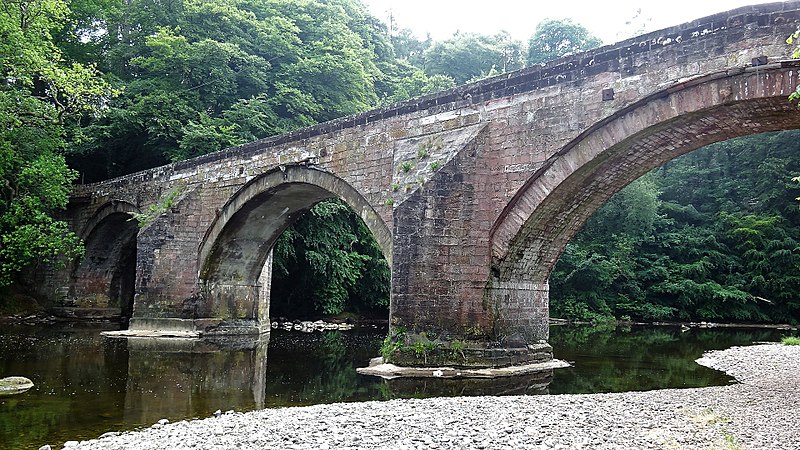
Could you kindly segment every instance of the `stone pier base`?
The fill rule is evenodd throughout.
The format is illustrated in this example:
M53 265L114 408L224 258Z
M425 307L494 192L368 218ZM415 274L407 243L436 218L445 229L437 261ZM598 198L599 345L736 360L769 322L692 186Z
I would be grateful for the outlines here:
M260 321L253 319L218 319L206 318L190 319L168 318L131 318L128 331L132 335L143 332L168 333L175 333L182 334L191 333L201 336L246 335L259 335L270 331L270 323L266 321Z

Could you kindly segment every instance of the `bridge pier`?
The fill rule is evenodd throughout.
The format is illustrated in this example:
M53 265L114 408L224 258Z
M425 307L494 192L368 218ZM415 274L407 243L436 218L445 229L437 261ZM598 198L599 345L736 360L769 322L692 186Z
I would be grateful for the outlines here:
M396 365L431 367L449 366L464 367L500 367L545 362L553 359L552 348L547 342L549 335L548 285L540 283L498 281L494 279L483 288L465 290L461 293L471 292L481 297L480 308L472 308L471 314L462 314L470 302L465 298L451 302L441 299L424 299L427 292L438 292L439 288L433 285L424 291L406 295L397 294L393 303L389 341L394 343L390 346L384 345L384 357ZM398 298L410 297L418 307L409 306L407 302L397 302Z
M444 149L452 145L452 158L430 177L425 186L403 196L393 210L392 295L390 318L390 346L384 346L384 357L397 365L422 366L498 367L552 360L552 350L548 343L548 283L501 280L492 273L490 230L494 214L493 205L485 200L493 195L490 175L479 161L489 149L487 127L473 127L457 131L455 139L442 138Z
M491 304L496 312L495 325L495 333L501 342L514 343L537 344L545 342L549 339L549 283L519 282L503 281L493 278L486 290L487 301Z
M231 335L257 335L270 331L269 309L272 266L272 252L269 253L255 284L201 281L200 294L191 296L178 304L168 298L149 296L144 291L137 294L134 312L129 324L129 330L134 334L140 331L180 331L196 333L206 336Z

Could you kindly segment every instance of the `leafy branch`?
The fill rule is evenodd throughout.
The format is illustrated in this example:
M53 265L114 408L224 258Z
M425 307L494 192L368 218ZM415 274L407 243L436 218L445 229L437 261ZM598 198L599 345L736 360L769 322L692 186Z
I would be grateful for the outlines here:
M175 204L178 197L184 190L180 188L176 188L171 191L156 203L150 205L144 213L131 212L132 218L128 220L136 220L140 229L149 226L157 218L171 208Z

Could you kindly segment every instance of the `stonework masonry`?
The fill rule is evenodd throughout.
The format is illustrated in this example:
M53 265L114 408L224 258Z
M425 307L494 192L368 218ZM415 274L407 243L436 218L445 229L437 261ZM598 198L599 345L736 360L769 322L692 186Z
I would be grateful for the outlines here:
M131 328L186 328L212 334L264 332L269 308L269 264L272 245L285 227L316 202L335 195L349 204L363 219L376 238L392 268L390 319L392 329L446 341L461 340L473 351L497 356L499 349L522 349L548 340L548 276L566 244L604 201L646 171L706 144L745 135L800 127L800 114L786 98L797 86L797 62L785 60L792 50L784 41L800 22L800 1L745 7L464 86L185 161L94 184L76 186L65 219L87 239L87 248L104 248L103 261L77 263L65 270L42 272L41 295L82 304L97 298L119 303L125 261L135 261ZM136 233L102 231L121 227L120 214L152 212L150 220ZM100 245L91 241L115 235L124 242ZM487 356L490 365L505 364Z

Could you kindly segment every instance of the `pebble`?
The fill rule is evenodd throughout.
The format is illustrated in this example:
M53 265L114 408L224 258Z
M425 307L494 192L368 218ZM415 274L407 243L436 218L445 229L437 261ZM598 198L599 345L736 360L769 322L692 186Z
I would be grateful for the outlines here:
M553 450L558 449L745 449L799 449L800 440L795 421L800 415L800 347L766 344L709 352L698 363L729 373L740 382L728 386L693 389L675 389L605 394L407 399L269 409L244 413L216 411L215 418L163 424L159 429L149 428L72 444L73 448L93 450L110 449L232 448L353 449L459 449L464 448Z

